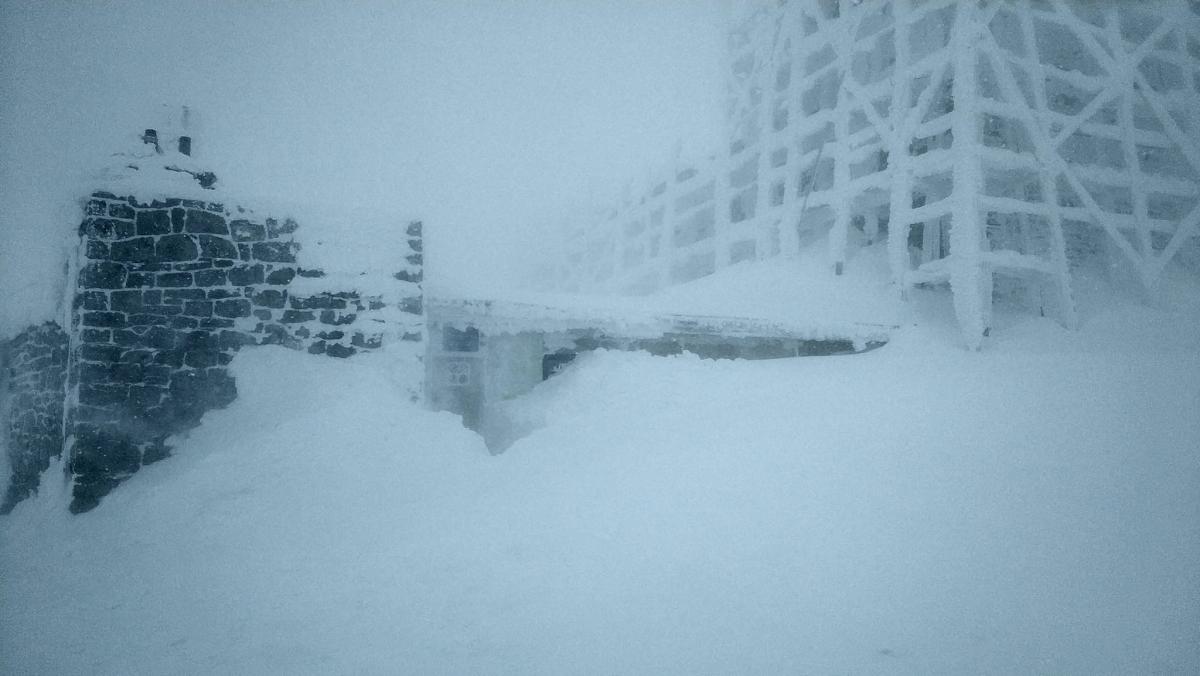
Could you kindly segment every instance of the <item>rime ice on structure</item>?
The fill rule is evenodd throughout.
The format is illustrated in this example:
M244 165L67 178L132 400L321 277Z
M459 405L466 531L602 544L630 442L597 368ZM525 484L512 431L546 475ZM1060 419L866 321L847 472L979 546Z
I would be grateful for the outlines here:
M1153 288L1167 263L1183 251L1195 254L1200 223L1200 6L1186 0L1110 1L1000 0L772 0L754 5L729 33L729 145L705 160L678 163L639 194L572 235L555 283L561 288L643 293L706 275L740 260L789 255L827 235L831 275L843 271L849 246L887 237L892 275L902 294L916 284L949 284L966 344L977 349L989 327L993 293L1021 296L1069 326L1075 323L1071 268L1094 257L1125 261L1147 291Z

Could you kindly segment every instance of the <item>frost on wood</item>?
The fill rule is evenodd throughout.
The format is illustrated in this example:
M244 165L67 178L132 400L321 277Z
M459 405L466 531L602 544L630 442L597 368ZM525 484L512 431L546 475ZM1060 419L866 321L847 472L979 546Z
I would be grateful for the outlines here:
M1121 3L1016 0L1011 2L791 0L756 4L729 32L728 145L710 157L685 159L648 182L643 191L573 231L553 276L557 289L645 293L702 276L744 260L789 255L828 236L830 274L842 273L850 246L887 237L892 278L902 292L917 284L949 284L967 345L978 347L989 324L993 293L1016 293L1069 326L1075 323L1071 269L1091 256L1124 262L1144 288L1153 289L1167 264L1200 248L1200 11L1186 0Z

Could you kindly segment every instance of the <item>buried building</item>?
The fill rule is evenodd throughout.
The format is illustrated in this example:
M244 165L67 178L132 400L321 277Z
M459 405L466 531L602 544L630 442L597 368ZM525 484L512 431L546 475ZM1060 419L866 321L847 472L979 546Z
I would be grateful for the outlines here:
M966 345L978 349L990 327L993 298L1003 297L1074 325L1073 273L1092 263L1150 294L1173 260L1200 271L1200 6L1187 0L1106 1L1040 0L763 0L752 4L728 34L728 144L709 157L677 162L618 205L572 232L560 261L549 274L554 289L645 293L704 276L744 260L791 256L814 243L825 244L829 274L842 274L852 247L886 239L892 280L902 294L915 285L948 285Z

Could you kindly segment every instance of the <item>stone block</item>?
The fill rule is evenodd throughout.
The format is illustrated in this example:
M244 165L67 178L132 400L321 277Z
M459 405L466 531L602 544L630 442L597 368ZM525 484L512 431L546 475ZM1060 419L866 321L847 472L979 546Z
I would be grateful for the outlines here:
M253 299L254 304L260 306L268 308L283 308L287 300L287 296L286 292L272 289L265 289L254 294Z
M358 351L353 347L347 346L337 343L333 343L328 345L325 353L330 357L345 358L353 355Z
M185 314L190 316L204 318L213 316L213 302L207 301L188 301L184 303L183 309Z
M423 311L423 298L420 296L411 296L401 299L399 309L403 312L420 315Z
M186 213L184 209L180 208L173 208L170 210L171 230L175 233L180 233L184 232L185 224L185 217Z
M280 321L286 324L312 321L316 319L316 315L311 311L289 310L285 310Z
M130 312L137 312L141 310L143 306L142 297L142 291L136 290L120 290L111 292L111 309L115 311Z
M100 406L122 403L127 400L128 388L124 386L92 384L80 384L78 396L80 403L85 404Z
M222 286L228 283L228 274L226 270L215 269L213 270L205 270L196 272L194 276L196 285L201 287Z
M155 277L152 273L130 272L126 278L124 286L127 288L140 288L153 287L155 283Z
M357 319L357 315L353 313L338 313L333 310L323 310L320 315L320 323L330 325L344 325L353 323Z
M95 260L107 260L111 255L109 245L99 239L87 239L86 250L85 256L90 259Z
M176 347L176 333L170 329L163 326L156 326L150 328L142 337L141 343L147 347L159 350L167 350Z
M326 342L318 340L309 345L307 352L315 355L324 354L326 350L327 346Z
M153 236L171 234L171 225L169 213L166 210L160 209L138 211L136 218L136 233L139 235L149 235Z
M213 330L229 328L233 328L237 325L234 319L214 317L199 320L199 328L209 330Z
M108 208L108 215L113 218L128 220L133 220L135 217L135 212L133 208L126 203L111 203Z
M79 355L81 359L90 361L101 362L115 362L122 358L122 348L114 345L101 345L84 343L79 349Z
M423 226L421 221L414 221L409 223L406 229L406 234L411 237L421 237Z
M254 259L265 262L284 263L295 263L295 247L294 243L288 242L269 242L255 243L252 248L252 255Z
M112 330L85 328L80 332L81 340L86 343L109 343L112 339Z
M119 361L124 362L144 365L153 362L155 351L142 349L136 349L134 350L127 350L120 354Z
M79 277L79 286L84 288L103 289L117 289L125 287L126 268L119 263L105 262L93 262L87 264L81 269Z
M226 300L216 301L214 308L214 314L221 317L234 318L246 317L250 316L251 310L251 302L246 299L228 299Z
M83 325L94 327L121 328L126 325L126 317L123 313L113 312L84 312L82 318Z
M295 269L290 267L281 267L270 272L266 278L266 283L274 285L289 285L296 275Z
M293 219L288 218L281 222L274 219L267 219L266 223L268 235L271 239L295 232L299 226Z
M160 238L157 243L157 258L162 261L188 261L195 260L199 255L199 249L194 239L188 235L172 234Z
M163 303L178 304L188 300L202 300L206 298L206 291L202 289L170 289L163 291L162 300Z
M252 242L264 240L266 237L266 230L264 226L260 224L253 223L243 219L230 221L229 225L232 237L237 242Z
M86 291L76 295L76 306L81 307L85 310L108 310L108 297L106 293L102 291Z
M143 312L144 313L131 314L127 316L127 325L132 328L137 327L146 327L161 326L167 324L169 318L165 315L155 314Z
M193 282L193 277L192 273L184 272L176 273L161 273L157 275L156 283L161 287L184 287L191 286Z
M82 222L80 228L80 235L91 238L110 239L133 237L137 232L132 222L98 217L89 217Z
M218 365L219 361L218 356L220 351L211 349L190 349L185 352L184 357L184 365L194 368L205 368Z
M188 209L187 213L185 231L190 233L228 235L229 231L224 218L216 213L204 210Z
M237 259L239 256L238 251L236 246L226 238L209 235L199 235L200 249L200 256L207 258L214 258Z
M253 265L240 265L229 268L228 274L229 284L237 286L249 286L263 283L264 279L264 266L260 264Z

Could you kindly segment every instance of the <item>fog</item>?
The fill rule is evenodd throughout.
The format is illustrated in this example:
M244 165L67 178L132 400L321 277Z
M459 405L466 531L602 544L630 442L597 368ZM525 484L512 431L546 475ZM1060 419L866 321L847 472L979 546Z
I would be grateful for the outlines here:
M515 281L562 219L604 202L671 156L678 143L701 152L716 147L721 127L721 28L726 10L721 0L524 2L219 2L0 2L0 287L5 289L0 335L9 335L31 321L49 317L61 291L63 253L77 217L72 210L88 171L106 154L125 148L142 128L155 126L183 104L196 111L194 155L217 171L223 185L285 203L356 204L404 219L418 216L427 222L430 284L462 291Z

